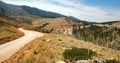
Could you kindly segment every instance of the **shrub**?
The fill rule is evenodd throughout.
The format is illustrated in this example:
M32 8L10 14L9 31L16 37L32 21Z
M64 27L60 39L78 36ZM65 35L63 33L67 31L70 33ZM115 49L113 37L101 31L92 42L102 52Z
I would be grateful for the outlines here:
M72 49L66 49L63 53L64 59L67 60L85 60L93 58L91 57L94 56L98 53L91 51L93 50L90 50L83 48L72 47Z
M107 60L103 63L120 63L120 61L114 60Z

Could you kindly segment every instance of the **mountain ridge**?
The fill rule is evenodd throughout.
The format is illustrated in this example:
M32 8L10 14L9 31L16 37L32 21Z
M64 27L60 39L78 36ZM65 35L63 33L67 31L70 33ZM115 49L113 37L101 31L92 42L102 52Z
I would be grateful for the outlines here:
M67 17L73 20L78 21L83 21L84 23L84 21L77 18L73 16L69 16L63 15L59 13L49 11L43 10L37 8L24 5L15 5L6 3L2 1L0 1L0 13L3 13L7 16L15 19L19 21L33 21L33 20L37 18L35 17L42 18L54 18L63 17Z
M1 1L0 1L0 11L1 13L5 13L6 15L8 15L8 16L14 16L15 15L15 16L21 16L22 15L22 16L37 15L38 16L44 17L48 15L48 16L51 16L51 17L60 17L64 15L59 14L54 12L46 11L45 10L41 10L34 7L24 6L23 4L22 6L14 5L13 4L8 4ZM46 13L45 15L44 13ZM44 15L43 14L44 14Z

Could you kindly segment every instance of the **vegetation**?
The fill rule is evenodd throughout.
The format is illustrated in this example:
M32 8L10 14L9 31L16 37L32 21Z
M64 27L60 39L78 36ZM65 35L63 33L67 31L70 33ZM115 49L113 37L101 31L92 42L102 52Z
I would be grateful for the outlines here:
M120 50L120 41L119 43L120 39L120 29L118 28L114 28L102 27L91 25L92 26L81 29L76 29L76 27L74 27L74 29L73 34L75 38L76 36L76 38L91 42L95 44L104 46L115 49Z
M114 60L105 60L105 62L103 63L120 63L120 61Z
M92 50L87 49L83 48L72 47L72 49L66 49L63 54L65 60L73 60L71 61L78 60L86 60L90 59L94 56L98 54L97 53L92 51Z
M55 63L59 60L62 59L62 54L61 56L62 53L61 52L63 51L61 47L57 47L56 44L57 46L56 41L55 43L53 39L53 41L49 41L48 43L47 39L48 41L48 37L47 36L40 38L37 38L28 44L22 49L17 53L14 55L8 60L2 63Z

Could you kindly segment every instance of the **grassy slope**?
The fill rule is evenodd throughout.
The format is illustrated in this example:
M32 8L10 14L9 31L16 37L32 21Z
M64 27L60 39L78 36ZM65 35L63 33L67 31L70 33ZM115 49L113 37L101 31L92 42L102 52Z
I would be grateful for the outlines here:
M14 22L9 20L5 18L1 18L0 16L0 44L13 40L18 38L24 35L22 32L18 31L18 30L15 26L14 28L14 24L13 26Z
M78 40L74 38L62 35L50 34L49 35L45 35L45 36L41 38L36 38L38 39L34 40L28 44L22 49L14 55L11 58L4 62L5 63L53 63L58 61L59 60L63 60L62 54L64 50L63 47L67 47L76 46L82 48L87 48L93 50L94 50L98 53L97 57L93 57L95 58L102 59L107 59L111 57L117 60L120 60L120 55L119 57L120 51L115 50L108 48L107 48L100 46L95 45L91 43L82 41L83 40Z

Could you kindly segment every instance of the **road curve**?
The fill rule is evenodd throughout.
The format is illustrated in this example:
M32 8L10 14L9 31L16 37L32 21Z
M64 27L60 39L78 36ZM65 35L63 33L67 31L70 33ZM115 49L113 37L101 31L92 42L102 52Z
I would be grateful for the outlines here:
M23 32L24 32L25 35L22 37L18 39L8 42L4 44L0 45L0 63L5 60L9 58L14 54L17 52L28 43L34 39L38 37L42 37L43 35L44 34L34 31L24 30L21 28L18 29Z

